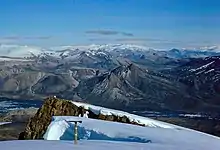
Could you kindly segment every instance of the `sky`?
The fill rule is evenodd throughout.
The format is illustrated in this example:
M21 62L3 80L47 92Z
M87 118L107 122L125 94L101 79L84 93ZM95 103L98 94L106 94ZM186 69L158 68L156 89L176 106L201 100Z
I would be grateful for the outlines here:
M124 43L145 45L152 48L194 47L220 45L220 0L0 0L0 44L12 44L46 46L71 45L95 44Z

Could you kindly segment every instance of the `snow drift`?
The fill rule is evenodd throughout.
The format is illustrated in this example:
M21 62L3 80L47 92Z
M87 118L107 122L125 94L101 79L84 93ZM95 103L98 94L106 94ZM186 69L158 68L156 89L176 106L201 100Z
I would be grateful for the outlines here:
M189 130L182 128L171 128L149 127L144 127L133 125L115 122L91 119L82 117L62 116L53 117L53 120L49 126L44 136L44 140L69 140L73 141L73 123L69 122L72 121L81 120L83 124L79 124L78 128L78 132L80 141L89 140L103 141L122 142L127 142L144 143L149 145L153 144L154 145L163 145L169 147L180 147L181 145L186 147L185 149L189 148L196 149L210 149L210 144L213 149L220 148L220 142L219 138L191 130Z

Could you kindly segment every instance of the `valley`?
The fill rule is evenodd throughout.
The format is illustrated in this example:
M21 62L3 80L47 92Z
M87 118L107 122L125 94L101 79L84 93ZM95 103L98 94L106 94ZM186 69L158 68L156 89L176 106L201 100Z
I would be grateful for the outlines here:
M0 0L0 150L110 150L220 150L220 44L219 40L220 28L220 0L193 0L189 1L179 0L64 0L60 1L44 0Z
M131 111L135 110L142 111L172 111L190 113L202 112L211 114L220 112L218 88L219 79L218 64L218 51L198 50L181 50L175 49L160 51L146 48L145 46L116 44L117 45L99 45L77 46L70 46L56 47L45 49L37 47L2 45L1 49L11 53L2 53L2 57L7 57L9 60L1 60L0 73L0 93L2 97L17 99L41 100L49 96L56 96L61 98L77 100L107 107L127 110Z
M0 60L0 92L1 96L0 105L0 111L2 115L13 110L20 110L28 108L38 108L42 105L45 98L51 96L67 99L130 112L143 116L149 117L205 132L219 136L219 114L220 112L218 84L219 80L219 62L218 51L214 52L202 51L180 50L175 49L164 51L158 51L139 46L131 45L93 45L89 46L77 46L59 47L48 49L35 48L37 49L19 46L17 49L15 45L9 54L5 53ZM24 128L24 122L29 116L23 115L24 118L20 117L9 118L1 121L12 121L15 123L10 125L5 125L3 131L10 129L9 135L14 133L14 127ZM23 50L26 54L23 58Z

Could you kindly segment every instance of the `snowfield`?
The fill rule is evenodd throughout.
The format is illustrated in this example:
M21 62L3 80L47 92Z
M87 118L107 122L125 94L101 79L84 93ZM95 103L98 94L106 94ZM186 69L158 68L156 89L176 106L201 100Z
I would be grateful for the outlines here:
M110 149L117 150L220 150L220 138L207 134L189 129L155 120L135 115L121 111L106 108L83 103L75 102L71 102L78 106L80 106L97 114L123 116L125 116L134 121L140 124L144 124L146 126L141 126L129 124L88 118L88 111L82 117L72 116L53 116L51 123L48 127L46 132L43 137L45 140L9 141L0 142L0 148L6 150L58 150L62 149L69 150L89 150L93 149L98 150L106 150ZM71 121L82 121L82 123L78 124L78 138L79 140L77 145L74 145L74 123Z
M96 144L94 144L94 150L98 144L104 144L108 143L106 146L111 143L110 147L115 148L115 144L119 146L123 149L127 149L126 144L130 145L129 149L137 149L138 146L141 146L140 149L158 150L162 149L164 150L173 149L184 150L188 149L197 150L215 150L220 149L220 138L192 130L190 130L183 128L172 128L150 127L145 127L115 122L106 121L86 118L84 117L60 116L53 117L53 120L49 126L44 136L44 140L66 140L73 141L74 133L74 125L71 121L75 121L79 120L83 122L78 125L78 136L80 140L80 144L87 144L92 141L96 141ZM103 147L103 148L108 149Z
M59 150L63 149L68 150L107 150L111 149L116 150L220 150L220 139L216 137L200 133L182 129L159 128L151 127L144 127L120 123L100 120L96 120L82 117L62 116L58 116L53 118L53 120L49 126L44 136L45 140L38 140L16 141L6 141L0 142L1 149L6 150ZM68 121L82 120L82 124L79 124L78 131L80 140L79 140L77 145L74 145L73 138L73 124Z
M71 101L75 106L86 108L84 109L89 110L96 114L111 115L120 116L120 117L124 116L128 117L130 121L133 121L139 124L145 125L145 127L141 126L134 125L122 123L99 120L87 118L87 114L83 117L67 116L54 116L50 125L49 125L44 137L45 140L67 140L74 141L74 125L72 121L82 121L82 123L78 125L78 137L81 143L86 143L92 141L101 142L100 145L104 140L108 143L106 146L111 143L113 148L116 149L114 144L116 143L120 145L121 149L127 149L126 144L132 145L128 148L133 149L137 149L136 145L142 145L139 149L147 149L151 150L158 149L182 149L203 150L211 149L216 150L220 148L220 138L207 134L189 129L167 123L132 114L125 112L84 103ZM96 147L93 148L96 149Z
M177 150L177 148L178 147L169 145L151 144L136 143L122 142L102 141L80 141L78 145L74 145L72 141L42 141L38 140L36 141L32 141L28 140L30 141L8 141L0 142L0 146L2 150L110 150L108 149L117 150ZM180 146L179 145L178 150L197 150L192 148L188 148L184 146ZM214 150L216 149L212 149L208 148L210 149L197 149L200 150Z

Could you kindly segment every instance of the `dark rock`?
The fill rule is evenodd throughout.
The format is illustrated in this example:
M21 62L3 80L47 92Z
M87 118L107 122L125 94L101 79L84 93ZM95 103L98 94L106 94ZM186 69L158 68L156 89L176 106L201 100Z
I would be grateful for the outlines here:
M37 112L34 117L30 119L27 125L23 134L23 137L21 134L19 138L22 139L37 139L42 138L46 130L52 119L52 116L77 116L82 112L83 112L82 108L76 106L70 102L65 100L60 100L52 97L46 99L44 104L43 105Z

